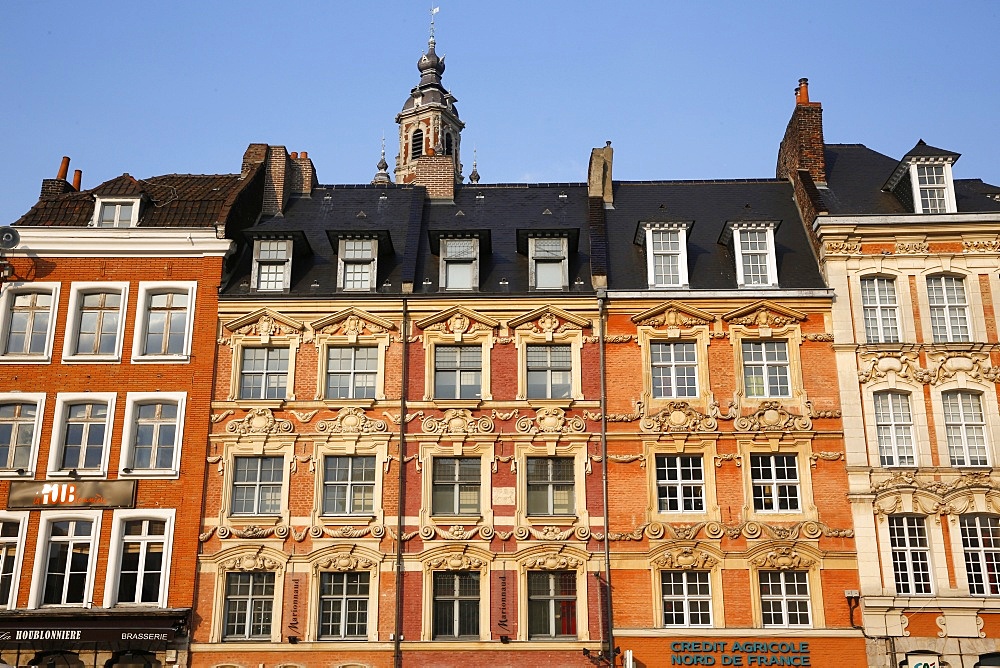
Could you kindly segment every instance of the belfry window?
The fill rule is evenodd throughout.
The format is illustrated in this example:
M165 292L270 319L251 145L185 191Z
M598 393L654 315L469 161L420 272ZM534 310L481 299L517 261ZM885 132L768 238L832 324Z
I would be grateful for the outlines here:
M418 129L414 131L414 132L411 138L411 159L417 159L423 155L423 151L424 135L422 130Z

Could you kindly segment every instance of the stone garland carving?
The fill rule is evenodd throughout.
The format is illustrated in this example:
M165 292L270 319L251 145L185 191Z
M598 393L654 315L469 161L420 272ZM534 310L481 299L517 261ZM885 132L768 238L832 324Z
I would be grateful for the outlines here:
M676 307L667 308L667 309L656 315L636 323L639 326L647 326L656 328L663 327L673 328L688 327L711 324L714 320L688 313Z
M638 461L641 468L646 469L646 459L645 455L639 454L608 454L608 460L611 461L624 464L632 463ZM599 462L603 461L603 457L600 455L591 455L590 459L595 462Z
M628 343L639 340L637 335L608 335L604 337L604 342L610 344L621 344ZM583 337L583 342L592 344L599 343L602 339L598 336L587 336Z
M730 338L730 334L727 330L722 332L711 332L709 335L710 338L719 339L723 339Z
M926 242L897 242L895 245L895 254L925 254L929 253L929 244Z
M298 464L308 462L309 464L308 468L309 472L315 472L315 459L310 455L293 455L289 463L290 472L295 474L298 470Z
M255 336L268 337L278 335L284 335L293 334L298 330L286 324L274 319L271 315L264 314L255 322L243 326L235 330L233 334L240 334L248 336Z
M344 572L353 571L361 569L370 570L376 566L375 562L369 559L347 553L341 553L315 563L313 567L315 571L335 571Z
M496 337L494 340L496 344L503 345L508 345L514 342L514 337Z
M491 413L491 417L495 420L504 421L508 421L518 416L519 414L519 410L515 409L507 413L498 412L495 408Z
M367 536L378 539L382 538L385 534L385 528L379 525L357 528L350 526L331 528L319 525L307 526L299 530L287 525L281 525L270 527L263 527L251 525L242 528L226 526L211 527L205 532L199 535L199 542L206 542L214 535L223 540L232 538L249 539L257 539L274 538L285 540L290 537L296 542L302 542L307 535L316 538L328 537L335 538L361 538Z
M576 557L562 555L555 553L547 555L540 556L521 563L526 569L557 570L565 570L569 569L576 570L580 568L584 562Z
M543 526L540 530L533 527L521 525L515 528L513 532L513 537L518 540L523 541L532 537L539 540L558 541L568 540L572 538L583 541L587 540L592 536L589 527L583 526L572 527L565 529L551 525Z
M580 327L569 322L561 322L557 316L549 311L541 315L535 322L529 322L519 325L516 329L520 331L527 331L536 334L547 334L562 333L571 329L580 329Z
M335 434L367 434L383 432L387 431L386 421L369 418L363 409L356 407L345 407L340 409L334 418L320 421L316 427L317 432Z
M310 411L304 411L290 410L289 412L301 423L309 423L314 416L318 413L318 409Z
M221 475L224 471L224 458L220 455L208 456L206 461L211 464L217 464L217 472Z
M893 474L886 479L871 485L871 493L878 494L902 488L909 488L926 491L941 496L971 488L985 488L996 491L1000 491L1000 482L995 481L988 472L976 472L962 474L949 481L918 479L913 472L898 472Z
M640 426L644 432L710 432L718 430L718 423L715 417L701 413L693 409L687 401L670 401L663 410L652 416L643 416L640 422Z
M1000 367L989 366L989 354L978 352L948 352L934 352L927 354L933 366L928 369L920 367L915 353L885 353L863 354L862 358L864 366L859 372L859 378L862 383L868 383L885 378L890 372L899 377L911 379L922 384L938 384L952 379L961 373L974 380L993 382L1000 382Z
M668 552L651 563L659 569L680 570L711 570L719 563L717 559L706 553L687 547Z
M714 393L710 392L708 396L708 415L717 420L734 420L740 416L741 408L739 390L734 390L733 397L725 413L721 411L720 403L714 398Z
M266 435L293 432L292 422L286 419L275 418L270 408L252 408L244 418L230 421L226 427L227 431L241 436L255 434L262 434Z
M807 341L824 342L830 342L834 341L834 335L831 333L827 333L809 333L803 334L802 338Z
M434 331L453 334L459 334L472 333L478 331L490 331L494 327L478 322L471 321L464 313L456 313L446 320L431 324L425 328L425 331Z
M564 409L557 407L543 407L536 410L536 415L534 419L527 416L519 417L515 424L516 431L523 434L552 433L580 433L585 431L586 427L584 419L578 416L567 417Z
M388 534L392 540L398 540L401 542L405 542L411 540L419 535L419 531L406 532L404 531L397 539L397 533L392 529L390 528L386 530Z
M511 473L516 473L516 464L515 457L512 455L506 456L496 455L493 460L492 467L492 473L498 473L499 463L510 463L510 467Z
M454 571L485 570L487 563L483 560L463 554L450 554L427 562L426 566L433 570L450 570Z
M399 456L388 455L383 466L384 473L389 473L391 468L391 462L400 460ZM421 471L419 456L416 454L407 456L402 459L402 464L405 464L416 459L417 463L415 464L417 472Z
M422 419L422 432L433 434L462 434L491 433L496 429L492 417L486 416L474 417L469 409L448 409L441 418L430 416Z
M401 418L399 414L394 414L387 411L383 411L382 415L386 417L391 422L396 425L400 425ZM408 413L405 418L405 422L408 423L416 418L424 416L424 412L420 410L413 413Z
M777 570L797 570L810 567L814 565L815 561L801 555L790 547L779 547L763 556L753 560L754 564L759 567Z
M811 467L816 469L818 460L830 461L843 460L844 458L844 453L842 452L823 451L811 454L809 458Z
M219 414L214 414L210 417L211 423L219 423L227 417L234 414L234 410L228 409Z
M996 239L992 240L963 241L963 252L968 253L1000 253L1000 240Z
M733 461L737 467L742 467L742 456L735 453L725 453L714 457L716 467L721 468L723 461Z
M783 408L778 401L765 401L760 404L760 408L752 414L737 418L734 423L734 429L739 432L782 431L807 431L812 429L812 423L810 417L796 415Z
M468 529L461 525L453 525L447 529L443 529L433 525L426 525L420 528L419 533L422 540L431 540L437 538L448 540L470 540L477 537L484 540L491 540L494 535L494 531L493 527L488 525L478 526L474 526Z
M220 571L280 571L282 567L282 563L270 558L257 554L255 555L243 555L224 561L219 564Z
M775 313L763 305L753 313L731 319L729 323L737 325L778 328L799 322L799 318Z
M644 414L644 408L642 400L635 402L636 408L634 412L622 414L608 414L606 418L608 422L631 422L642 418ZM584 419L599 422L603 418L600 412L595 413L584 409L583 414Z
M327 325L318 330L318 334L336 335L338 334L350 337L356 337L364 334L366 328L370 334L382 334L389 330L385 327L361 317L353 314L338 322Z
M805 404L808 416L813 419L822 418L840 418L842 415L842 411L838 409L830 410L815 410L811 401L807 400Z
M706 538L717 539L727 536L733 539L742 536L749 539L757 539L766 536L777 540L816 539L820 537L849 538L854 536L853 529L836 529L818 521L809 520L786 526L766 524L754 521L748 521L733 525L726 525L720 522L702 522L688 525L652 523L646 525L646 534L651 538L659 538L665 535L682 540L693 540L703 533Z
M845 242L837 242L829 241L824 244L824 251L826 254L847 255L860 255L862 251L861 243Z

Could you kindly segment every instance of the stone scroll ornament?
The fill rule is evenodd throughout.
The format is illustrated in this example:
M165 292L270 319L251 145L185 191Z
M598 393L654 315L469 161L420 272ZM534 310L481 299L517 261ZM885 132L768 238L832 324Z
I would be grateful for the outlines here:
M780 402L774 401L765 401L760 404L760 408L752 414L737 418L734 423L734 429L739 432L782 431L809 431L812 427L811 419L807 416L801 416L793 414L781 406Z
M273 412L268 408L259 407L251 409L246 416L240 419L235 419L229 422L226 427L227 432L242 436L255 434L266 435L293 432L293 426L291 421L274 417Z
M545 407L537 409L534 420L527 416L520 417L515 424L517 432L526 434L549 433L580 433L585 431L586 425L583 418L577 416L567 417L564 409L556 407Z
M345 407L340 409L334 418L320 421L316 426L317 432L335 434L365 434L387 432L387 423L383 420L369 418L363 410L357 407Z
M425 417L422 421L421 425L423 433L436 434L464 434L491 433L496 429L493 419L488 416L475 417L469 409L448 409L440 418L432 416Z

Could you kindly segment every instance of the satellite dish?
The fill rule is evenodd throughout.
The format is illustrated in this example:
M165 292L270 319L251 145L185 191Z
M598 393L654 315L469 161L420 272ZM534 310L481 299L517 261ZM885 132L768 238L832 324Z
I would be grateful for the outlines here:
M0 249L5 250L9 250L14 248L18 245L20 238L18 231L12 227L8 226L0 227Z

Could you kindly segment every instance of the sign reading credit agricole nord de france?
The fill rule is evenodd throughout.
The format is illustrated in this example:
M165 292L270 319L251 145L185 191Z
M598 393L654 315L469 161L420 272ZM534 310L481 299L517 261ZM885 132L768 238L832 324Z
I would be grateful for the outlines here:
M74 480L65 482L47 481L11 481L7 509L20 509L37 510L67 508L134 508L135 490L135 480L91 481Z

